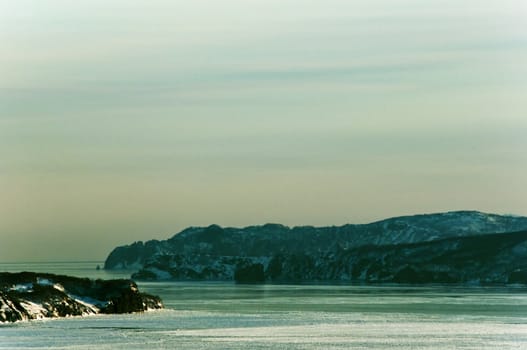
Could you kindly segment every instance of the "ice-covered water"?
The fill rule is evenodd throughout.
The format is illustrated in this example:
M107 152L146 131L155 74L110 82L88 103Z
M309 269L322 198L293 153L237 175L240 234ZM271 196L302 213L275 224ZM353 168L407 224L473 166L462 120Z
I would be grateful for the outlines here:
M335 285L238 285L227 283L161 283L140 283L140 289L159 295L165 300L166 310L130 315L107 315L28 322L0 326L0 349L260 349L527 349L527 288L472 288L391 286L387 287ZM74 266L63 263L63 270L58 263L51 272L103 278L107 272L95 271L95 264ZM4 264L0 264L0 270L9 270ZM27 265L24 270L36 270ZM111 272L110 277L120 277Z

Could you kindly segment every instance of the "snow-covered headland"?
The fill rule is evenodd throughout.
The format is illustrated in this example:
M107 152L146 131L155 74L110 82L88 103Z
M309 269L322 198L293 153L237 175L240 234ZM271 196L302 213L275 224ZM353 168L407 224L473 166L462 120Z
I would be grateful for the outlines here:
M323 227L301 226L292 228L277 224L269 224L239 228L225 228L215 225L207 227L190 227L164 241L152 240L115 248L105 261L105 269L137 269L133 279L156 280L216 280L258 283L265 282L294 283L311 281L365 283L457 283L474 285L495 284L527 284L527 217L491 214L474 211L451 212L397 217L366 224Z
M136 284L130 280L95 280L59 275L29 272L13 273L2 272L0 276L0 322L9 322L56 317L79 316L84 316L102 313L125 313L145 311L151 309L158 309L163 307L162 302L158 297L139 292Z

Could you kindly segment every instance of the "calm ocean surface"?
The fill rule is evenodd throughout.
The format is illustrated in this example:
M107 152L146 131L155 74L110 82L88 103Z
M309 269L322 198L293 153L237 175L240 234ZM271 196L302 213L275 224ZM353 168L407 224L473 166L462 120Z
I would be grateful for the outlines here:
M26 322L0 326L0 349L232 349L527 349L527 288L472 288L432 287L320 285L238 285L228 283L155 282L138 284L143 291L159 295L163 298L167 310L128 315L109 315ZM0 271L41 271L93 278L111 278L128 277L130 273L98 271L94 268L102 262L85 263L0 264Z

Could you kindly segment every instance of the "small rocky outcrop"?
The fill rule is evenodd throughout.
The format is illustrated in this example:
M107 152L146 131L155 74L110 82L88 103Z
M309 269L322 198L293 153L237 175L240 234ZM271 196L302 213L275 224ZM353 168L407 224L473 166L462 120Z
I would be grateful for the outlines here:
M0 273L0 322L9 322L56 317L79 316L103 313L107 314L140 312L153 309L161 309L163 305L159 297L139 292L136 284L131 280L95 280L59 275L32 272L10 273Z

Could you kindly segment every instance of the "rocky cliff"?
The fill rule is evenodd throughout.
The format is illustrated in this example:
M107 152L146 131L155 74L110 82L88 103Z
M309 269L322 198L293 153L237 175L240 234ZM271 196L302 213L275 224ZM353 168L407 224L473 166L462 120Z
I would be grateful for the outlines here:
M102 313L130 313L162 308L162 302L158 297L139 292L136 284L130 280L93 280L74 277L50 274L26 272L18 273L5 273L0 273L0 322L11 322L52 317L78 316Z
M388 219L364 225L346 225L338 227L290 227L274 224L241 228L224 228L214 225L204 228L189 228L165 241L137 242L129 246L118 247L109 256L105 264L106 269L135 267L139 269L133 278L154 280L163 279L186 280L236 280L240 282L276 281L281 282L328 281L393 282L418 283L438 282L473 283L504 283L523 282L527 249L524 237L527 229L527 218L489 214L471 211L462 211L436 214L408 216Z

